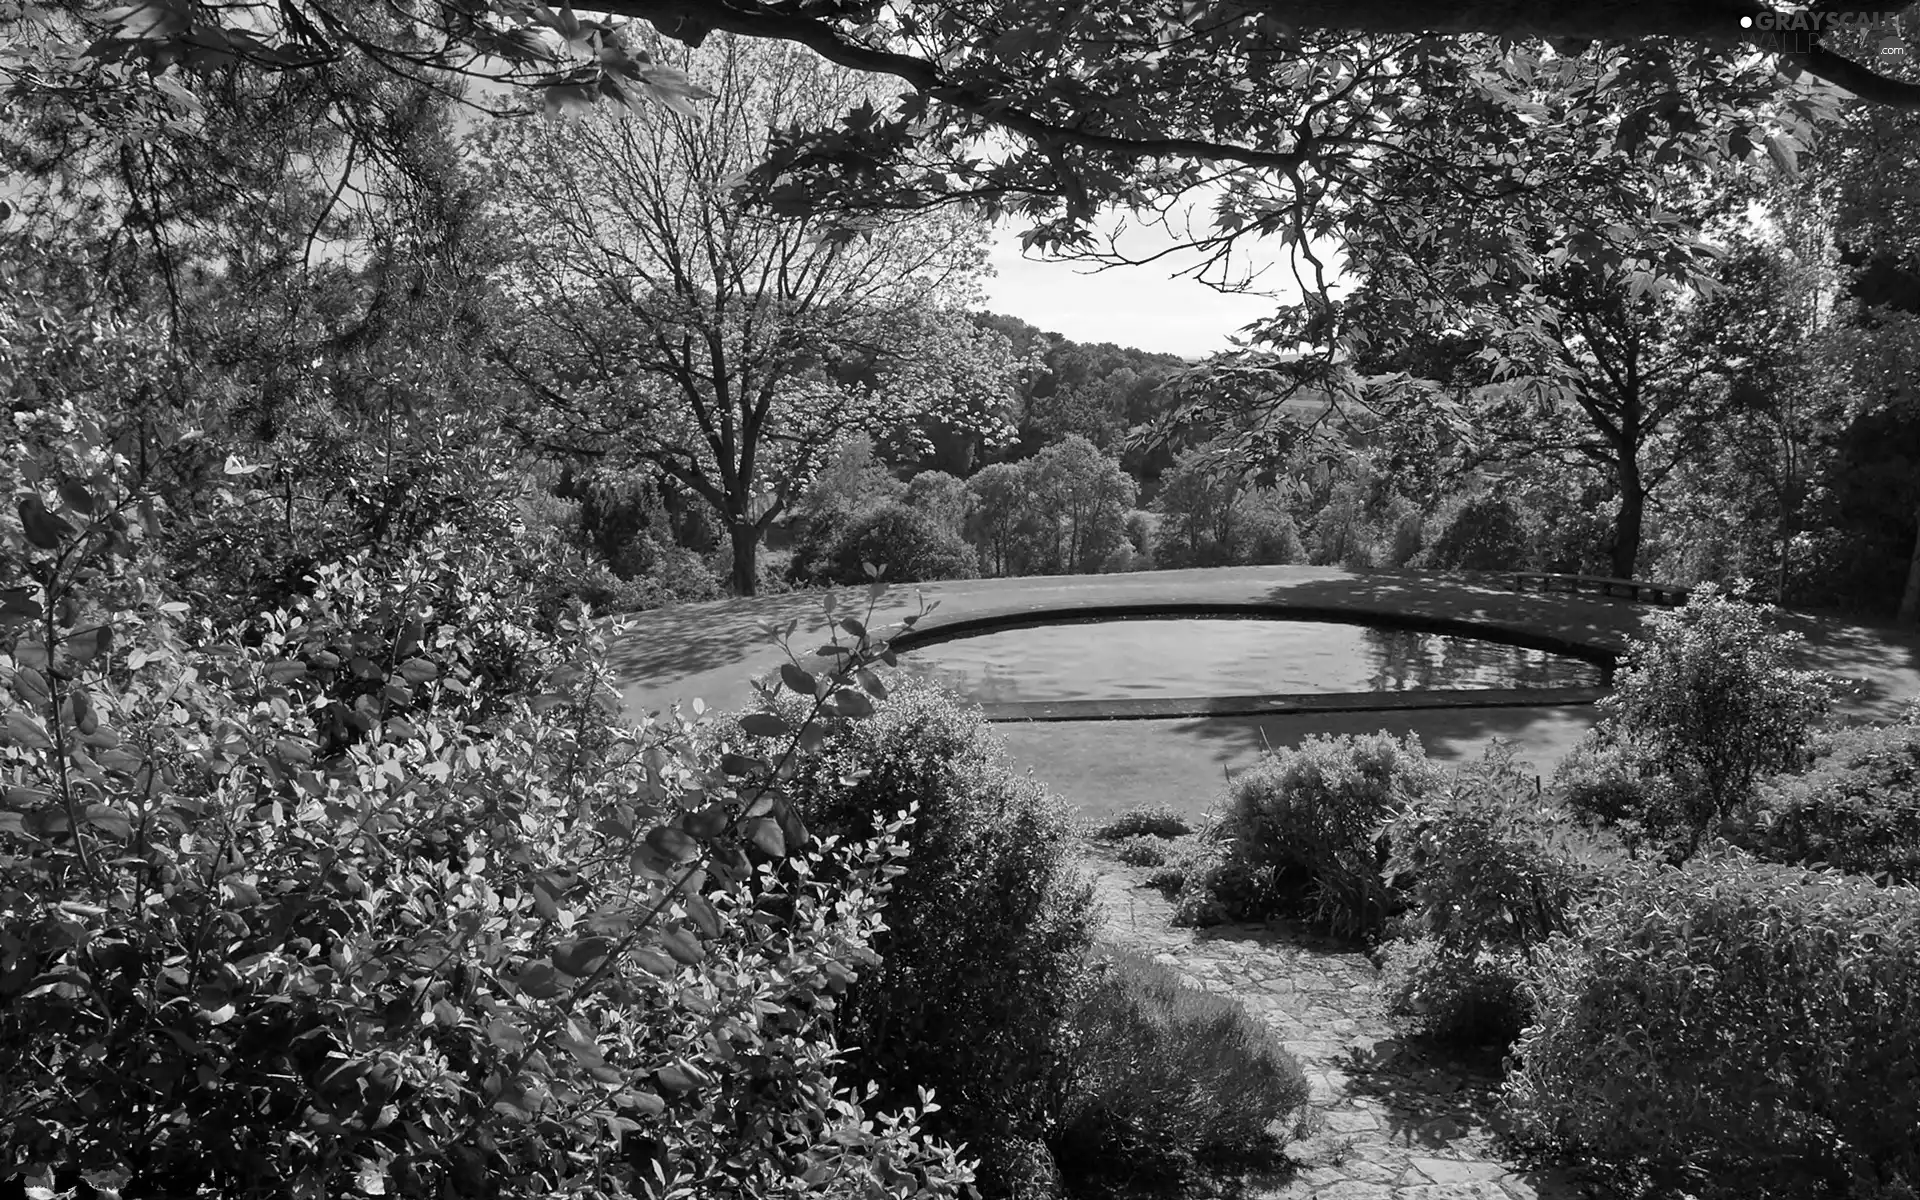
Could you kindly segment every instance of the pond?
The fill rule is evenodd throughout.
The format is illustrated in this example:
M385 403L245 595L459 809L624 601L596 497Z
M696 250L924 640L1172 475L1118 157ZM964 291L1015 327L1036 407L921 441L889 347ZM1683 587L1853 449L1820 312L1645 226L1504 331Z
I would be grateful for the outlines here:
M1580 658L1491 641L1415 630L1318 621L1220 617L1148 617L1010 627L901 651L900 664L908 671L936 679L981 703L1513 688L1599 687L1603 684L1601 668Z

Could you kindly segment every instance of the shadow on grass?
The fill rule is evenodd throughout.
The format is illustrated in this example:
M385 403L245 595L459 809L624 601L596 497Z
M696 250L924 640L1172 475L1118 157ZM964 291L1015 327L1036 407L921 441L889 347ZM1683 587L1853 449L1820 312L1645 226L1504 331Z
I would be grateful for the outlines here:
M681 605L637 615L645 634L621 639L610 650L609 661L623 680L639 682L683 677L742 663L763 655L769 644L765 623L801 619L803 631L814 632L825 629L818 593L795 593L783 596L750 598Z
M1210 749L1217 760L1227 763L1265 749L1296 745L1309 736L1364 735L1384 730L1397 735L1416 733L1431 758L1455 762L1478 758L1479 748L1495 737L1525 745L1541 741L1571 744L1597 717L1596 709L1589 705L1528 708L1463 708L1192 719L1172 723L1172 731Z

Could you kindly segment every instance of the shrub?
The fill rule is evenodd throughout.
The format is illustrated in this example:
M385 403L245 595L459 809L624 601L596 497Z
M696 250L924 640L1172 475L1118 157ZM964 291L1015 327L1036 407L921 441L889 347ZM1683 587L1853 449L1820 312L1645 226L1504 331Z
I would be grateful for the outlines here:
M1624 746L1650 782L1634 820L1677 861L1693 854L1715 823L1753 800L1758 781L1767 774L1800 767L1807 761L1810 736L1830 704L1830 687L1825 677L1790 666L1797 637L1768 627L1769 607L1746 602L1744 589L1723 596L1711 585L1701 585L1683 609L1650 617L1648 638L1634 643L1615 679L1614 691L1600 703L1604 716L1593 736L1598 747Z
M1227 545L1229 561L1237 564L1258 565L1282 565L1306 562L1307 554L1294 519L1276 496L1265 492L1250 492L1242 496L1236 507L1237 519Z
M1282 1134L1307 1102L1308 1086L1299 1066L1277 1043L1272 1033L1234 1001L1185 985L1173 971L1132 952L1109 951L1073 1017L1072 1095L1050 1142L1063 1176L1075 1195L1174 1194L1206 1174L1277 1164L1285 1142Z
M1625 1167L1643 1166L1654 1181L1708 1196L1799 1195L1910 1196L1920 1170L1920 995L1920 893L1843 875L1759 864L1739 852L1714 852L1677 868L1650 863L1616 877L1576 934L1552 939L1539 956L1534 990L1540 1016L1518 1042L1507 1097L1523 1133L1559 1148Z
M1516 952L1449 950L1431 937L1399 938L1383 947L1382 986L1389 1012L1414 1018L1422 1034L1440 1041L1464 1045L1510 1044L1531 1021L1532 1007L1525 990L1529 961Z
M1141 835L1121 839L1115 846L1116 856L1125 864L1134 866L1157 867L1164 865L1168 860L1172 851L1172 842L1157 836Z
M884 960L880 972L856 985L837 1015L853 1071L881 1086L881 1096L917 1097L919 1087L932 1086L944 1110L936 1119L943 1134L979 1147L1042 1136L1062 1101L1065 1033L1097 921L1090 890L1073 869L1071 822L1063 802L1007 763L1004 749L978 711L932 685L903 676L869 719L837 728L793 781L793 793L810 825L858 841L874 835L888 812L916 803L905 873L896 880L887 907L887 930L874 944ZM987 1162L982 1171L990 1190L1004 1195L1013 1187L1004 1163Z
M933 470L916 473L908 482L904 502L907 506L928 516L936 525L957 537L963 537L974 500L964 481L943 471Z
M427 544L379 571L362 559L316 572L307 597L219 640L160 589L135 525L113 523L130 498L101 475L62 478L56 510L38 492L22 499L23 522L0 516L0 777L8 781L0 817L0 1176L28 1192L253 1197L350 1194L627 1197L694 1188L743 1194L864 1196L882 1178L934 1196L954 1196L968 1171L917 1133L916 1114L873 1117L837 1087L831 1006L850 978L868 968L897 827L852 852L822 845L809 861L769 766L743 778L672 730L619 728L601 628L576 614L543 636L499 546ZM747 785L788 842L744 838ZM753 885L773 906L750 904L748 848L765 862Z
M1632 837L1638 834L1638 818L1655 803L1655 786L1651 769L1631 745L1603 741L1590 737L1582 740L1564 757L1556 770L1554 789L1571 814L1589 825L1616 828Z
M1424 563L1436 569L1483 571L1518 569L1527 563L1531 550L1524 513L1506 496L1482 495L1467 499L1451 512L1451 518L1437 533L1423 557Z
M864 564L884 566L884 576L890 583L968 578L978 575L978 560L971 546L923 513L894 502L881 505L853 520L842 532L833 551L830 581L844 584L865 583L868 579Z
M1782 775L1762 786L1759 806L1761 826L1742 842L1762 857L1789 863L1824 864L1838 870L1872 876L1885 883L1920 884L1920 725L1910 721L1892 725L1860 727L1837 733L1820 746L1815 763L1802 775Z
M1458 772L1443 791L1402 811L1389 827L1390 854L1384 874L1409 893L1410 907L1398 923L1408 939L1389 947L1389 994L1398 1010L1418 1016L1425 1033L1445 1040L1511 1041L1532 1018L1522 985L1534 949L1551 935L1571 930L1574 907L1596 887L1603 867L1615 857L1608 848L1571 834L1555 809L1543 804L1534 777L1515 766L1510 748L1495 746L1481 762Z
M1187 819L1172 806L1163 804L1136 807L1119 814L1093 830L1092 837L1101 840L1114 840L1144 835L1159 838L1174 838L1194 832Z
M1196 917L1215 909L1231 917L1263 916L1282 911L1300 911L1345 936L1376 935L1400 902L1380 875L1388 854L1384 825L1403 805L1440 787L1442 775L1411 735L1403 742L1384 732L1370 736L1309 737L1296 748L1274 751L1232 781L1225 813L1215 835L1220 856L1187 884L1196 894L1181 901Z

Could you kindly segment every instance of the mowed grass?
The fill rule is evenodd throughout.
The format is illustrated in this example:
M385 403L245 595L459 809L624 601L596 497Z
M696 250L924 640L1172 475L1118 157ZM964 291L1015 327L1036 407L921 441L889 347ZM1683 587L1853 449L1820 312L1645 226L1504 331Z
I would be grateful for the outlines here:
M1114 721L1001 723L994 728L1006 739L1015 767L1032 773L1077 807L1080 817L1095 823L1141 805L1167 804L1197 822L1219 798L1228 776L1253 764L1266 746L1291 745L1312 734L1416 733L1431 756L1450 763L1477 759L1496 737L1513 742L1518 758L1546 777L1592 725L1598 715L1590 705L1552 708L1468 709Z

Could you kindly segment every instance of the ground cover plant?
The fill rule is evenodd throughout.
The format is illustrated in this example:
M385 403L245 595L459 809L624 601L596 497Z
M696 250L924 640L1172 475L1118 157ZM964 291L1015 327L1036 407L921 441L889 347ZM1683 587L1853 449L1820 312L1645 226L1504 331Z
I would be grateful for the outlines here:
M1163 1195L1212 1175L1274 1169L1281 1161L1287 1136L1308 1100L1307 1082L1297 1063L1276 1043L1271 1032L1235 1001L1184 984L1173 970L1129 950L1104 950L1072 1016L1069 1095L1050 1143L1071 1197Z

